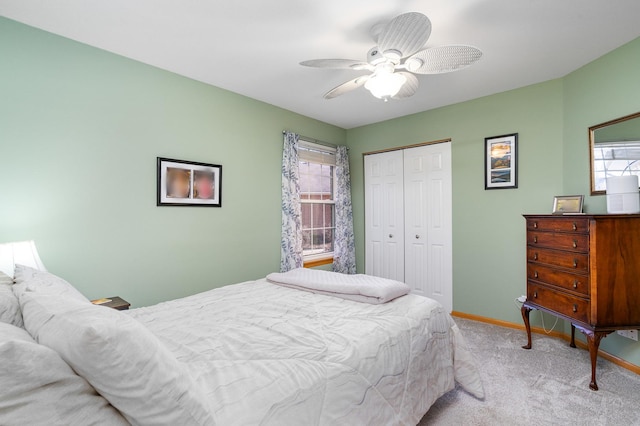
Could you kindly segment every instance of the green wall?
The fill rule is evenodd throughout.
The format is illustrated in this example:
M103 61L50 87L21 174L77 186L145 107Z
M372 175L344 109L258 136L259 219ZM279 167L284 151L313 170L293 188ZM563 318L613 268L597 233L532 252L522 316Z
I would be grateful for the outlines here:
M0 242L34 239L47 269L68 279L89 298L118 295L139 306L191 294L222 285L258 278L279 268L280 224L280 170L283 128L319 139L343 144L347 139L345 130L161 70L4 19L0 18L0 179ZM184 207L156 207L156 160L157 156L223 164L222 208Z
M359 271L364 271L364 235L363 152L448 138L452 138L453 176L453 236L454 310L517 323L522 321L513 299L525 292L525 228L522 213L550 213L554 195L585 194L585 211L593 213L606 213L606 205L604 196L590 196L588 127L640 110L640 39L636 39L563 78L450 106L363 127L348 131L348 143L350 147L358 266ZM483 181L483 143L484 137L519 132L519 187L515 189L485 191ZM602 343L602 349L640 366L640 344L611 334ZM545 314L545 323L548 329L556 319ZM532 321L540 325L540 312L533 312ZM558 328L567 332L570 326L561 321Z

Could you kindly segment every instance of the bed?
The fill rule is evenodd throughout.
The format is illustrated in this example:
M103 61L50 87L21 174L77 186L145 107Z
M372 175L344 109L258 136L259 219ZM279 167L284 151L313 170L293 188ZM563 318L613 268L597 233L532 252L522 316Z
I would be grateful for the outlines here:
M227 286L184 298L123 312L93 305L71 290L65 295L55 286L41 284L52 277L33 279L37 272L30 272L31 278L13 285L26 329L37 347L44 347L56 354L82 379L94 399L102 397L108 402L96 402L103 418L91 417L96 424L208 424L231 425L416 425L438 397L454 388L455 381L476 397L483 398L482 386L472 358L455 323L436 301L410 294L383 304L367 304L276 285L264 279ZM12 424L2 413L9 413L0 391L0 424Z

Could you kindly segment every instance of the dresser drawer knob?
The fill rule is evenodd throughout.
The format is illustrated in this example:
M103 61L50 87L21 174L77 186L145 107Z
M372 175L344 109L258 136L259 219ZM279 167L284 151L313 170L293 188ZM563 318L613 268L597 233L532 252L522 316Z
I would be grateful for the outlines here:
M574 280L573 284L573 288L576 289L577 289L578 285L578 280Z
M393 238L393 234L389 234L389 238Z
M538 226L537 222L533 222L533 228L536 229L538 228Z
M533 239L534 243L538 244L537 243L538 241L537 236L534 236L534 241Z
M573 262L573 267L576 268L577 268L578 264L578 260L576 259L574 259Z
M538 259L538 253L534 253L534 257L533 257L536 262Z
M572 227L572 228L575 232L577 229L577 223L575 222L573 222Z
M538 276L538 271L534 271L534 278L536 278L537 280Z
M573 311L574 313L577 312L578 308L576 304L574 304L573 307Z
M573 240L573 244L572 245L574 249L577 248L577 240Z
M533 296L535 297L533 298L537 298L538 297L537 292L538 291L535 291Z

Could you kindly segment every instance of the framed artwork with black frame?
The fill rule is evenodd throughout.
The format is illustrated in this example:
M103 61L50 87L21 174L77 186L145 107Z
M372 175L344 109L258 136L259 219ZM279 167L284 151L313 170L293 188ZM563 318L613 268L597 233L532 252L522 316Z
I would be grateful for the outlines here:
M509 189L518 187L518 133L504 135L485 138L485 189Z
M221 207L221 191L222 169L221 165L157 157L157 206L186 206Z

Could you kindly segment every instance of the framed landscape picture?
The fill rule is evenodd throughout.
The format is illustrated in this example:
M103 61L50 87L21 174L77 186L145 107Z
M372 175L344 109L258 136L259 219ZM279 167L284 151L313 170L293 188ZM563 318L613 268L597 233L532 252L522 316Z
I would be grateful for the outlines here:
M157 157L157 206L192 206L221 207L221 184L222 166L213 164L187 161Z
M510 134L485 138L485 189L500 189L517 188L518 164L518 150L517 145L518 133Z

